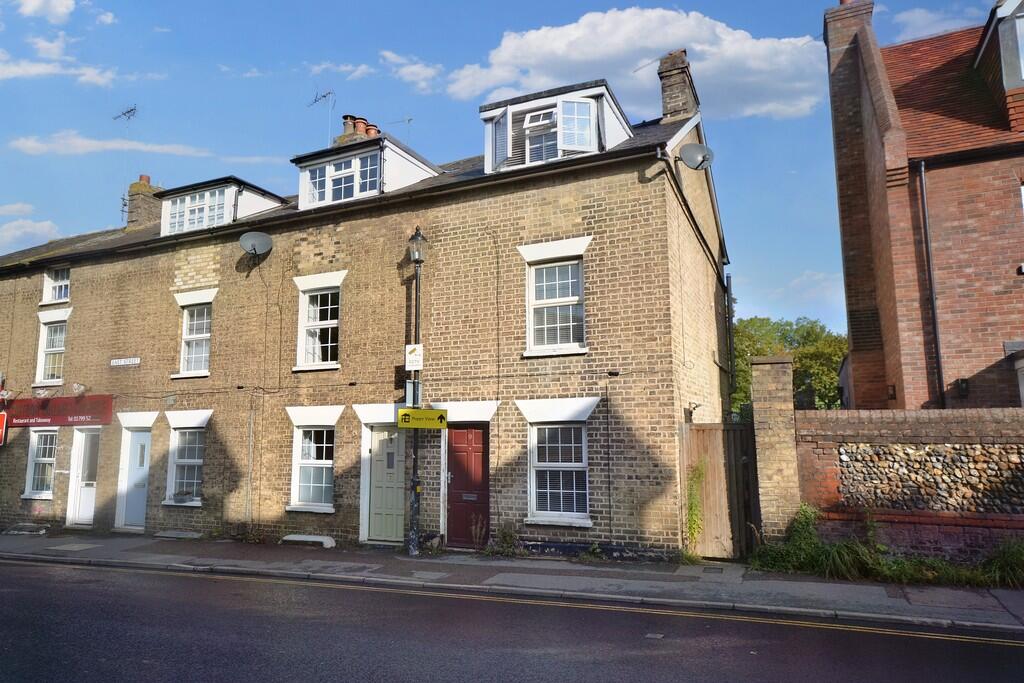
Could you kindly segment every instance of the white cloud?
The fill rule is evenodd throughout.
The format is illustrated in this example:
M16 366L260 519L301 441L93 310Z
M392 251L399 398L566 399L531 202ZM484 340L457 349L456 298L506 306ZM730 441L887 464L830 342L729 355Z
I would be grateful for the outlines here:
M172 143L151 143L121 138L100 139L87 137L74 130L62 130L47 137L27 136L12 140L7 144L11 149L35 156L50 154L66 156L77 156L97 153L127 151L174 156L209 158L215 157L224 163L247 164L261 164L282 163L282 158L270 156L218 156L209 150L195 146ZM11 206L29 206L16 204Z
M977 16L965 11L961 14L952 14L946 11L915 8L893 14L892 21L901 29L896 38L897 41L906 41L941 33L968 26L978 23Z
M20 15L28 17L42 17L53 24L62 24L66 22L76 6L75 0L16 0Z
M355 65L347 63L338 64L328 61L324 61L317 64L308 66L311 75L319 75L325 72L342 73L347 75L346 80L357 80L376 72L376 69L366 64Z
M401 55L389 50L382 50L379 52L381 63L389 67L393 76L414 86L417 92L424 94L428 94L434 91L437 79L442 75L444 68L441 64L429 64L414 56Z
M253 67L248 70L242 74L242 78L258 78L262 77L267 74L254 67Z
M686 47L705 114L722 117L766 116L780 118L808 115L822 100L826 91L825 45L811 37L758 38L699 13L664 9L628 9L586 13L574 23L504 34L499 45L489 53L487 64L468 64L449 75L448 94L462 100L488 94L488 99L540 90L579 81L607 78L625 107L633 114L647 118L660 115L660 96L656 61L662 54Z
M34 244L52 239L59 235L59 231L56 225L51 221L34 221L27 219L19 219L0 225L0 247L5 248L16 241L27 240Z
M44 138L33 136L17 138L9 142L8 147L30 155L56 154L61 155L78 155L114 151L134 151L157 154L192 157L209 157L214 155L209 151L189 145L148 143L121 138L105 139L96 139L83 136L74 130L63 130Z
M117 76L116 69L106 69L88 65L70 64L68 59L61 61L35 61L23 59L17 60L11 60L8 53L0 48L0 81L15 79L26 79L56 76L74 76L77 83L107 87L111 85Z
M132 73L119 76L119 80L135 82L136 81L158 81L167 80L168 74L164 72L144 72L140 73Z
M31 204L21 202L9 204L0 205L0 216L27 215L31 214L34 210L34 208Z
M154 26L152 31L159 33L168 33L172 32L172 28L161 26Z
M25 40L35 49L38 58L50 60L72 60L65 53L68 44L75 41L75 39L69 39L64 31L60 31L54 39L49 41L38 37L30 37Z
M112 12L108 11L102 11L96 18L96 23L102 25L111 25L117 22L117 18Z
M233 71L232 67L222 64L217 64L217 66L218 70L222 73L229 73Z

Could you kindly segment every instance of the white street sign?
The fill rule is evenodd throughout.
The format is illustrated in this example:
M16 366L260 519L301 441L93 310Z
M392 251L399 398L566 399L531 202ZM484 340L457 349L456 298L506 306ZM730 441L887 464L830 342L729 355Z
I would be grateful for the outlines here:
M411 344L406 346L405 357L405 367L406 371L418 371L423 369L423 344Z

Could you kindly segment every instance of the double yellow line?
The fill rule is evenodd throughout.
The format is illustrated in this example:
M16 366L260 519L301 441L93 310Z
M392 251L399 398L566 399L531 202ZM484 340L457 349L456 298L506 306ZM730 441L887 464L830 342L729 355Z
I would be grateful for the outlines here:
M572 609L664 616L682 618L762 624L912 638L1024 648L1024 641L991 637L927 632L878 627L732 614L702 612L624 605L611 605L571 601L512 597L376 586L271 577L226 575L203 572L187 572L66 564L55 565L50 563L15 560L0 560L0 564L52 567L58 566L71 569L150 574L209 580L247 582L416 596L445 599Z

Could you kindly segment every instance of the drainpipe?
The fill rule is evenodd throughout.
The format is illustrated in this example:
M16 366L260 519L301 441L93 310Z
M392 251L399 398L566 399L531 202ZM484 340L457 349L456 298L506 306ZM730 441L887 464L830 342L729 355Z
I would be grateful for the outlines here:
M947 408L941 350L940 328L938 319L937 302L930 234L930 225L927 198L926 165L924 160L919 161L919 178L921 198L923 235L926 252L926 260L932 317L932 322L936 360L936 370L939 392L940 405L943 409Z

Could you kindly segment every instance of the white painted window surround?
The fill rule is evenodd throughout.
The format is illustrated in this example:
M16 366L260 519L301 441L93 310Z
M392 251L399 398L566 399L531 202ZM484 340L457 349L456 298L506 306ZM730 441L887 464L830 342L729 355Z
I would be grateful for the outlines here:
M341 285L348 271L343 270L296 277L292 278L299 292L296 362L292 372L326 370L340 369L340 337Z
M452 423L470 423L477 422L481 423L490 422L500 404L500 401L454 401L450 402L431 402L430 407L434 409L448 410L447 422Z
M116 414L119 422L124 429L150 429L159 415L158 411L150 412L120 412Z
M587 421L599 402L601 397L579 397L581 398L516 400L516 404L529 424L529 514L524 523L540 525L590 527L592 523L589 516L588 483Z
M54 476L58 446L58 428L30 428L29 454L27 463L25 487L22 499L53 500Z
M527 286L526 298L527 310L526 331L527 346L523 357L587 354L585 329L584 280L583 255L592 240L592 236L573 238L518 246L517 249L527 264L526 282Z
M199 467L198 473L193 469L183 473L194 480L197 474L200 479L206 442L205 430L212 415L213 410L185 410L181 411L166 411L165 415L171 429L167 479L167 491L163 505L174 505L196 507L201 506L201 498L187 503L177 504L173 502L179 467ZM140 423L145 421L151 413L135 413L133 419ZM185 436L185 432L193 433L202 431L202 436ZM126 426L122 418L122 426Z
M51 268L44 271L43 278L44 282L42 299L40 305L45 305L61 303L66 303L70 298L70 277L71 269L67 266L60 266L62 267Z
M290 503L286 507L286 511L333 514L335 510L333 503L334 454L336 449L336 425L344 409L343 405L297 406L284 408L293 424L293 447Z
M182 325L181 346L179 356L179 371L171 375L172 379L208 377L209 373L212 342L212 303L218 291L218 287L175 293L174 297L178 305L182 310Z
M182 411L165 411L165 415L171 429L205 429L212 415L213 410L184 410Z
M67 335L67 322L73 310L70 306L66 308L45 310L37 312L40 323L35 381L32 387L58 386L63 384L64 370L64 359Z

